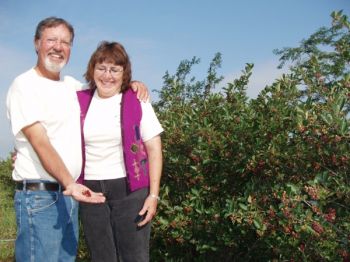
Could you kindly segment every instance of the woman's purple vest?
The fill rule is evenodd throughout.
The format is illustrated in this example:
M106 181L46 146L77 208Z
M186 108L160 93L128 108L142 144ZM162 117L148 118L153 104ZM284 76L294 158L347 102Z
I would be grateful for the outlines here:
M121 109L121 127L123 151L125 167L130 191L132 191L149 186L149 166L147 154L144 144L142 141L140 133L140 124L142 116L142 110L140 102L137 98L135 94L130 88L124 92L122 96ZM80 120L81 120L82 155L83 159L82 171L80 176L78 182L82 183L84 179L84 175L86 156L85 149L84 134L83 130L85 118L91 101L93 97L94 90L89 89L87 90L78 91L77 94L81 110Z

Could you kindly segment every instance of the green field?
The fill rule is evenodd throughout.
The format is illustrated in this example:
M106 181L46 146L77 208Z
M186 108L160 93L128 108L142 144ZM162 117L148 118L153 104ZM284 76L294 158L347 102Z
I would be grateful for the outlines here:
M2 161L0 168L0 261L13 261L14 249L14 242L16 234L16 230L15 215L13 204L14 184L11 180L10 173L10 161Z

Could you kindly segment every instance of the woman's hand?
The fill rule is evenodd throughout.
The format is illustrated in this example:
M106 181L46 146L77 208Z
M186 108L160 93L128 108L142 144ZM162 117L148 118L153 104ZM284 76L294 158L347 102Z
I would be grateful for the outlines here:
M152 220L156 213L158 202L158 198L157 196L149 195L146 199L144 203L143 208L140 210L139 215L142 216L146 215L144 219L137 224L140 227L144 226Z

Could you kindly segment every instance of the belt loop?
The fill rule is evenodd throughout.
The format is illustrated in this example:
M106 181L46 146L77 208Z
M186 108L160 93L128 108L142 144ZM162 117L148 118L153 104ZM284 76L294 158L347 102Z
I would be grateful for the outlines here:
M27 190L26 186L27 180L23 180L23 189L21 190L26 191Z

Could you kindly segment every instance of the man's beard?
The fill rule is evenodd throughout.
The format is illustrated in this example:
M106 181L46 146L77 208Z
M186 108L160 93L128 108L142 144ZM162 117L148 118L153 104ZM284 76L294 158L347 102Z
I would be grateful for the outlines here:
M45 57L44 61L44 65L46 69L47 70L51 72L59 73L63 68L66 64L66 62L65 61L57 64L58 63L51 62L49 58L47 57Z

